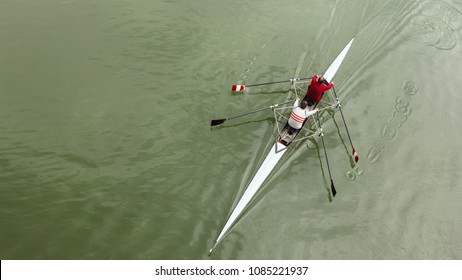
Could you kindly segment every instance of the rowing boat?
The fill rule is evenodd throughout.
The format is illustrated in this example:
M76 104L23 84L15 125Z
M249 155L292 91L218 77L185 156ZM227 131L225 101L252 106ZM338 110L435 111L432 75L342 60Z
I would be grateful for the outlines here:
M302 139L297 139L297 136L302 129L297 130L294 132L289 130L289 126L287 122L281 131L278 129L279 133L272 148L271 149L241 198L229 217L227 221L215 242L209 253L211 253L218 243L224 238L241 214L249 204L253 198L287 150L288 147L293 143ZM334 76L342 63L350 48L354 40L354 37L344 48L329 67L323 75L327 82L331 82ZM317 134L321 136L322 130L319 123L315 122L317 129L314 131L308 129L309 133L303 139L313 136ZM307 79L291 79L292 84L296 92L300 89L297 83L305 83L302 81ZM280 111L288 108L287 107L277 108L272 105L273 113L281 115ZM331 105L331 107L339 106L339 102L338 104Z

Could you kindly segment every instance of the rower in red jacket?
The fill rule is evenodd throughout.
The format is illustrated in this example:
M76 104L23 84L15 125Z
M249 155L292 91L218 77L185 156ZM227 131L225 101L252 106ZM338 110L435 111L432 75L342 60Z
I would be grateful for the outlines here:
M315 75L312 79L304 100L308 102L308 106L311 106L319 103L322 97L324 92L332 88L334 84L333 82L329 84L327 82L324 78L325 77L321 76Z

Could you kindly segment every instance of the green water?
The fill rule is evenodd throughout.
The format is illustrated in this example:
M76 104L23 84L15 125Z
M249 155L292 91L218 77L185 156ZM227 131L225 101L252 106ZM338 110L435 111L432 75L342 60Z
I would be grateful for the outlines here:
M334 81L360 162L354 168L350 166L349 145L340 114L326 120L323 129L337 195L331 203L325 161L319 137L304 143L287 153L237 224L216 249L211 259L462 259L462 210L461 152L462 146L460 77L462 61L462 1L455 1L232 1L102 0L60 1L0 0L0 259L208 259L207 253L272 143L275 123L269 111L230 121L221 127L211 129L209 120L248 111L295 97L288 84L255 88L243 93L231 94L231 84L274 81L322 73L351 38L357 37Z

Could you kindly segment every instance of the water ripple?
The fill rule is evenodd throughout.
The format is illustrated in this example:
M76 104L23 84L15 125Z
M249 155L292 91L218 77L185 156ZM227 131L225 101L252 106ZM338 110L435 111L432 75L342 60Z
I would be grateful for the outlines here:
M414 10L409 28L409 32L414 40L441 50L449 50L454 48L458 42L456 30L462 28L462 15L460 11L448 3L443 1L426 1L422 3Z

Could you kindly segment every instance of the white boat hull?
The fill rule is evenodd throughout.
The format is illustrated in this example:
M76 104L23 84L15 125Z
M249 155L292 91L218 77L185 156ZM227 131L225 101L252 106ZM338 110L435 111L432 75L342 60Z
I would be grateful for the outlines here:
M282 131L275 143L250 183L242 197L229 217L225 225L210 252L212 252L213 248L222 240L258 191L259 189L287 150L287 148L292 142L296 135L289 135L287 132L287 125ZM336 58L323 75L329 83L332 79L343 61L353 42L354 38L353 38Z
M217 239L217 243L223 238L235 221L243 211L250 202L260 187L264 182L274 168L287 150L287 147L276 141L271 150L266 157L255 176L253 178L240 200L236 206L224 227L221 233Z

